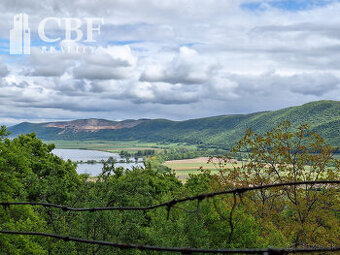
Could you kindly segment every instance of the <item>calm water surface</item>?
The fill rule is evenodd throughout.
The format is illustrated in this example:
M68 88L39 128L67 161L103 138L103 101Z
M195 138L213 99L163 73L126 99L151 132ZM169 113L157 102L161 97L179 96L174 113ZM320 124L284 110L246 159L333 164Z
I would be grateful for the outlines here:
M123 160L117 153L112 153L100 151L91 150L69 149L54 149L52 152L56 155L65 160L80 161L97 160L95 161L105 160L105 161L112 157L118 161ZM80 174L86 173L92 176L96 176L100 174L102 170L103 164L78 164L77 168L77 172ZM143 163L116 163L115 166L121 166L125 168L130 169L134 166L143 166Z

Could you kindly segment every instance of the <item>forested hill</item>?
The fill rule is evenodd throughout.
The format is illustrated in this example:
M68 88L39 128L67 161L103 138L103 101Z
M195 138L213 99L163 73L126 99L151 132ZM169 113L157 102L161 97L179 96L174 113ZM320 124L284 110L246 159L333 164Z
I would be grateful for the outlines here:
M285 120L291 121L292 125L297 126L304 123L308 123L314 131L318 133L334 146L340 146L340 101L316 101L300 106L287 108L276 111L261 112L249 114L227 115L196 119L181 121L173 121L165 119L156 119L126 120L120 122L96 119L78 120L67 122L59 122L41 123L37 124L24 122L9 128L13 136L26 133L35 132L39 138L46 140L78 140L82 139L111 140L123 141L128 140L134 140L160 142L184 142L190 144L199 144L202 146L229 148L233 143L241 138L247 128L251 128L259 133L263 133Z

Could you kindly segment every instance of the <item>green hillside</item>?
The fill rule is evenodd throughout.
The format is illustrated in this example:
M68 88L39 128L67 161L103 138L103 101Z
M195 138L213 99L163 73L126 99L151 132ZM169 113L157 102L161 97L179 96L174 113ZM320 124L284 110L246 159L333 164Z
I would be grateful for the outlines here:
M228 148L235 142L241 138L247 128L252 128L255 132L263 133L285 120L291 121L292 125L297 126L304 123L308 123L314 131L326 138L328 142L335 146L340 146L340 101L316 101L300 106L287 108L276 111L266 112L262 112L240 115L227 115L181 121L173 121L164 119L144 120L139 124L131 128L126 128L111 130L102 130L95 132L81 132L69 129L63 131L59 128L49 127L44 127L46 123L35 124L29 123L22 123L9 128L13 135L35 132L39 138L47 140L101 140L122 141L137 140L147 142L181 142L203 146L211 147Z

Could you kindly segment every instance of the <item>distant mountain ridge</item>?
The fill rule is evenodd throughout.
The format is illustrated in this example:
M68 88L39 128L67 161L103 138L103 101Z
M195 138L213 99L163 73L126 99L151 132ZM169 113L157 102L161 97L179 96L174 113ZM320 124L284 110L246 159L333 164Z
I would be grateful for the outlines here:
M201 146L221 148L228 148L241 138L247 128L252 128L255 132L263 133L285 120L290 121L295 127L307 122L314 131L318 133L334 146L340 146L340 101L333 101L326 100L308 103L301 106L290 107L275 111L260 112L248 114L242 114L226 115L195 119L180 121L173 121L165 119L148 119L132 120L114 121L102 119L89 119L57 122L39 123L31 123L25 122L8 128L14 136L26 133L35 132L39 138L46 140L103 140L120 141L137 140L149 142L181 142L191 144L197 144Z
M82 119L69 121L51 122L45 124L44 127L49 128L58 128L63 129L58 134L60 135L64 133L68 130L71 130L75 132L83 132L81 131L90 132L97 132L101 130L112 130L126 128L131 128L143 122L143 120L130 120L118 121L114 121L103 119L89 118L91 119Z

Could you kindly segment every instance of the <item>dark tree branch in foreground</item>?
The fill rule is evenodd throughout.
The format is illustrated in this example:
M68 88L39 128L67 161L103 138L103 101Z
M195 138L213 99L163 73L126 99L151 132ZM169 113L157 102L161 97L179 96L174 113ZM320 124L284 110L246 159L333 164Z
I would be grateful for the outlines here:
M188 201L192 201L197 200L201 201L205 199L210 198L221 195L230 194L241 194L245 192L285 186L313 185L329 185L340 184L340 180L322 180L318 181L304 181L294 182L278 183L266 185L250 187L245 187L215 192L210 193L206 193L194 196L184 198L180 199L176 199L158 204L150 206L142 207L106 207L80 208L76 208L60 205L50 203L36 202L0 202L0 203L5 209L11 206L24 205L40 206L60 209L64 211L72 211L79 212L88 211L92 212L97 211L139 211L144 211L151 210L162 207L167 207L169 211L174 205Z
M54 234L34 232L24 232L12 231L0 230L0 234L21 235L40 236L44 237L48 237L58 239L65 241L70 241L95 245L107 246L120 249L135 249L145 251L173 252L177 252L185 254L196 253L206 253L215 254L219 253L224 254L233 254L237 253L252 254L287 254L302 253L327 252L335 252L340 251L340 247L327 247L305 248L279 248L257 249L211 249L189 248L165 247L154 246L133 244L115 243L105 241L95 240L90 240L67 236L63 236Z

